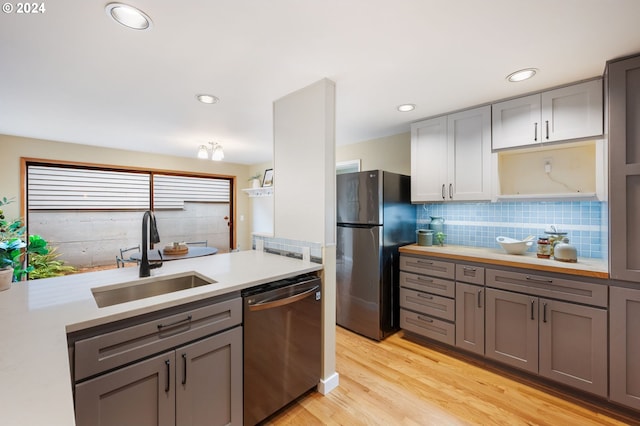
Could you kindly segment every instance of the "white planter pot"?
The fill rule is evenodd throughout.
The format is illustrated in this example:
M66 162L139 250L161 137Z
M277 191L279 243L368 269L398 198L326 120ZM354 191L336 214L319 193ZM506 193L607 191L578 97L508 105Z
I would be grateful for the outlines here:
M261 183L259 179L252 179L252 188L259 188L261 187Z
M8 290L11 286L13 275L13 270L12 268L8 268L6 269L0 269L0 291Z

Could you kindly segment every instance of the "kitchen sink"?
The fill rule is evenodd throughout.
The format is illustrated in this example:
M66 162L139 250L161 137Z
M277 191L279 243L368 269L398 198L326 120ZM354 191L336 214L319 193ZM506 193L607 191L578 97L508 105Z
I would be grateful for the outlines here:
M206 279L192 272L185 274L162 277L155 277L143 279L123 284L103 287L93 288L92 292L97 304L100 308L169 293L216 283L215 280Z

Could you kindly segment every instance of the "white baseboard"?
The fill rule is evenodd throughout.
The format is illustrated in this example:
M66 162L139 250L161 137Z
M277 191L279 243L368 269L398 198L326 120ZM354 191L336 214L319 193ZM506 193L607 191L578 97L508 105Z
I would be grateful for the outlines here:
M331 392L331 391L339 386L339 374L336 372L326 379L321 379L317 387L318 392L325 395Z

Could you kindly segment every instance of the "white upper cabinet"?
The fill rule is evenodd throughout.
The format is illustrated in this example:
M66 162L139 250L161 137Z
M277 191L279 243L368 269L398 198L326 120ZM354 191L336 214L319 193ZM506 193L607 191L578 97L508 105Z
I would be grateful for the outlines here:
M498 103L492 104L492 146L493 150L543 144L549 142L554 142L600 136L603 132L603 100L602 79L590 81Z
M431 201L441 201L445 198L444 185L447 179L447 117L443 116L412 124L411 135L411 194L412 202Z
M489 105L423 121L412 124L411 160L412 202L442 201L485 200L491 199L491 115Z

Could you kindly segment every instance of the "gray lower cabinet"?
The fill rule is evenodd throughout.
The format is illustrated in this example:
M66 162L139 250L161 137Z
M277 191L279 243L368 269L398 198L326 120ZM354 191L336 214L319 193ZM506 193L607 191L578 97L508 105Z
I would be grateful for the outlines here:
M75 385L76 425L106 426L143 425L215 425L242 424L242 326L224 332L100 376Z
M539 299L539 306L540 310L539 315L540 324L539 331L539 374L553 380L603 397L607 397L607 311L604 309L545 299Z
M400 261L400 327L413 333L452 345L455 345L455 284L453 280L455 273L455 263L417 257L401 256Z
M76 424L80 426L134 425L139 426L170 426L175 424L175 355L172 351L115 371L79 384L75 386Z
M607 339L607 309L586 306L489 288L486 295L486 356L512 366L594 394L607 397L607 349L605 343Z
M457 282L456 283L455 319L456 329L456 346L480 355L485 355L485 312L484 287Z
M640 409L640 290L616 287L610 287L610 399L615 402L623 404L636 409Z
M486 353L487 357L517 368L537 374L538 370L538 321L537 312L538 298L522 294L487 288L486 293Z

